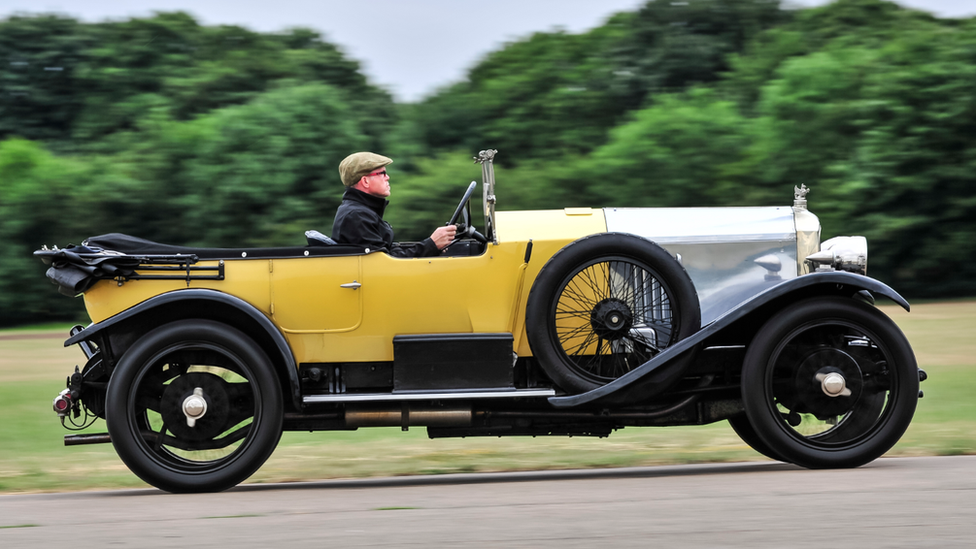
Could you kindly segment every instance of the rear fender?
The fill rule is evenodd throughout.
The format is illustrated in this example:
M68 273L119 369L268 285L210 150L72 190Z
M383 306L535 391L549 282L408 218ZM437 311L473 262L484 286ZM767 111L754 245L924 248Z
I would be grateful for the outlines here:
M99 323L90 325L65 341L65 347L85 341L107 341L111 335L113 341L121 342L122 349L110 349L116 357L138 337L149 330L170 321L188 318L196 318L216 320L239 329L252 338L261 346L272 362L281 381L286 403L290 401L296 412L302 409L301 389L295 358L287 341L272 321L254 306L235 296L209 289L188 289L169 292L155 296Z
M744 319L751 327L741 327L744 333L753 333L762 322L756 322L758 316L767 317L799 300L820 295L839 295L854 297L862 292L887 297L908 311L911 307L902 296L885 284L865 276L844 272L823 272L810 274L787 280L762 292L743 302L694 334L669 347L649 361L611 382L588 392L574 395L550 397L549 402L558 409L586 405L634 405L644 403L669 388L694 362L688 358L694 356L694 351L708 339L719 335L723 332L737 329Z

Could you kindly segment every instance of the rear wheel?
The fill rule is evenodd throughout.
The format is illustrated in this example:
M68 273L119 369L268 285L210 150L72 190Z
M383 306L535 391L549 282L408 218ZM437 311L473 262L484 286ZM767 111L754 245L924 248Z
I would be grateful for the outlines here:
M681 265L663 248L645 239L631 235L608 233L584 238L567 246L554 255L544 267L532 287L527 306L526 326L528 339L533 352L551 379L560 387L569 392L585 392L606 384L637 368L671 345L700 329L700 307L693 284Z
M906 338L890 319L872 306L850 299L827 297L806 300L774 316L760 330L748 348L742 374L742 394L749 421L769 449L786 460L808 468L856 467L880 457L896 443L908 427L917 405L919 375L914 355Z
M236 329L212 321L192 320L175 322L157 328L140 339L125 353L109 383L106 412L109 433L119 456L135 474L150 484L169 492L199 492L220 491L242 482L261 466L274 450L282 431L283 403L279 382L265 353L248 337Z

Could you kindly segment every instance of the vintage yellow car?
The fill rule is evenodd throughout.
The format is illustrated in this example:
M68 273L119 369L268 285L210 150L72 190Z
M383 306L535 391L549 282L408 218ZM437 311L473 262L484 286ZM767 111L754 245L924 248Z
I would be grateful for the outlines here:
M473 228L469 202L477 183L470 184L452 218L462 236L439 257L402 259L374 249L336 244L311 230L303 247L251 249L185 248L117 234L89 238L83 245L35 251L63 293L83 296L92 324L74 327L65 345L79 344L88 360L53 403L64 424L87 425L87 418L105 418L108 434L66 435L66 445L111 441L127 466L148 483L171 492L221 491L247 479L272 453L283 430L350 430L374 426L426 427L431 437L530 435L605 435L624 427L704 424L727 420L744 441L766 456L806 467L855 467L879 457L897 442L913 418L922 378L909 342L892 321L872 305L878 295L908 308L908 303L890 287L866 276L867 244L862 237L842 237L820 243L820 222L806 207L806 187L795 189L793 206L730 208L571 208L547 211L495 212L494 151L482 151L484 233Z

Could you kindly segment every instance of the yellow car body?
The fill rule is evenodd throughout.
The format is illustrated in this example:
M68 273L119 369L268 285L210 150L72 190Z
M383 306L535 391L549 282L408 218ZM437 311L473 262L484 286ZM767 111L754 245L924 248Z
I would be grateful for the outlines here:
M423 258L396 258L383 253L350 256L300 257L281 259L224 259L225 280L132 280L120 285L114 280L101 280L82 295L92 323L99 323L158 294L193 288L206 288L237 296L268 316L281 330L295 354L296 363L315 362L393 361L392 335L439 333L488 333L505 332L515 334L513 351L520 356L532 356L525 336L524 313L529 290L544 262L525 263L528 241L533 242L533 253L546 258L577 238L606 231L606 223L601 209L576 208L550 211L497 212L498 244L488 243L486 251L478 256L454 256ZM216 267L217 261L202 261L198 265ZM361 285L354 289L341 287L352 282Z

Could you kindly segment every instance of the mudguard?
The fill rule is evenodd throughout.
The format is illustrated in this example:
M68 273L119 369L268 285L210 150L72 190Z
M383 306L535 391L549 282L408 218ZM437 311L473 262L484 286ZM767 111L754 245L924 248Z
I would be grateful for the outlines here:
M862 290L887 297L908 311L911 307L904 298L886 284L865 276L846 272L822 272L805 275L785 281L762 292L743 302L694 334L669 347L645 363L610 383L582 394L550 397L549 401L555 408L566 408L587 405L632 405L645 402L650 398L667 390L680 378L686 368L693 363L700 344L713 335L732 325L760 307L790 294L817 286L830 286L835 294L837 289L846 289L852 295Z
M272 321L254 306L239 298L222 292L206 289L186 289L173 291L155 296L99 323L90 325L64 342L65 347L90 339L101 331L158 307L180 301L205 301L216 302L231 306L255 322L268 334L280 354L280 359L289 382L290 393L296 410L302 410L302 398L296 362L287 341Z

